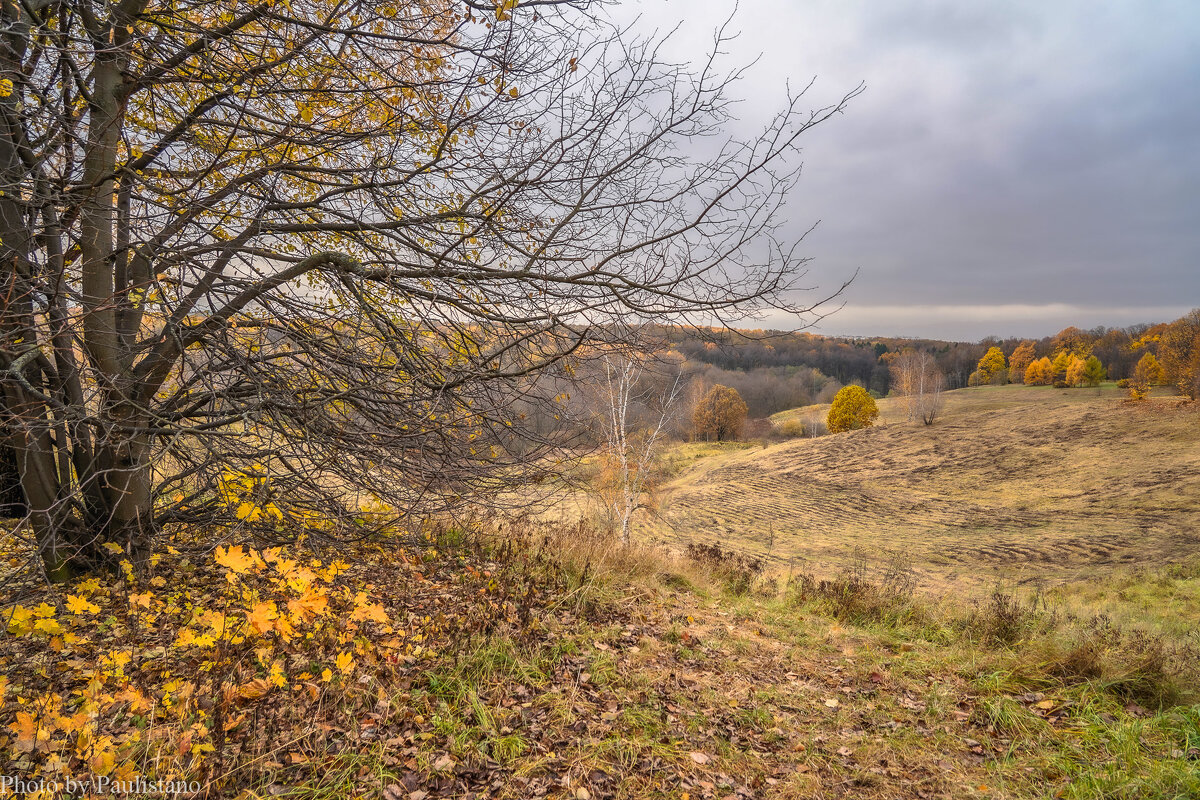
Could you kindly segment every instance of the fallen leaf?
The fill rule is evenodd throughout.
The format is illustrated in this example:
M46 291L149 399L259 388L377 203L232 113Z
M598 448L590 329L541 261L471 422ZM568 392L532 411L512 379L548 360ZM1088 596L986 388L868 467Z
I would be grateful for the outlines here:
M237 693L239 698L243 700L250 701L258 700L270 692L273 684L266 678L257 678L238 687Z
M711 758L702 752L694 751L690 753L691 759L696 763L702 765L708 764Z

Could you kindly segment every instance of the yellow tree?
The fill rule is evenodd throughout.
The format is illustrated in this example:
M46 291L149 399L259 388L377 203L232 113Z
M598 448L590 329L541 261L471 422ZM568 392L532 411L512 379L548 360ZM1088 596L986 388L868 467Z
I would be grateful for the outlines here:
M698 402L693 413L693 429L696 436L705 440L730 441L738 439L741 435L748 411L748 407L736 389L722 385L714 385Z
M1128 387L1130 399L1135 400L1145 399L1149 394L1151 387L1162 384L1164 380L1164 372L1153 354L1148 352L1141 357L1136 365Z
M1103 364L1097 356L1093 355L1089 355L1086 359L1083 374L1083 384L1089 387L1097 387L1105 379L1107 372Z
M1065 380L1068 385L1073 387L1080 386L1085 380L1086 362L1081 358L1076 355L1072 355L1068 364L1065 375Z
M977 365L977 371L979 375L979 383L1004 382L1004 373L1006 361L1003 351L998 347L993 346L989 348Z
M1064 350L1057 353L1051 363L1052 382L1066 381L1067 373L1072 360L1075 356L1069 351Z
M1036 355L1034 341L1024 341L1015 348L1009 359L1009 379L1015 383L1024 382L1025 370L1035 359Z
M793 96L758 135L729 141L712 163L696 164L681 156L690 140L721 134L730 118L734 75L697 72L661 60L654 42L634 41L581 0L379 3L372 0L22 0L0 3L0 257L0 427L18 470L29 523L48 571L56 579L124 557L144 564L162 524L187 521L208 530L286 537L304 529L287 523L320 515L354 526L360 498L377 498L395 509L394 520L437 512L468 494L482 498L547 465L564 440L524 425L530 405L550 406L583 343L613 321L733 321L768 306L790 311L805 259L776 233L801 134L843 110L843 102L810 115ZM282 513L255 516L250 500L227 503L218 490L224 475L258 469L250 492Z
M842 388L834 398L827 416L827 428L832 433L841 432L870 427L880 414L875 401L865 389L859 386L851 385Z

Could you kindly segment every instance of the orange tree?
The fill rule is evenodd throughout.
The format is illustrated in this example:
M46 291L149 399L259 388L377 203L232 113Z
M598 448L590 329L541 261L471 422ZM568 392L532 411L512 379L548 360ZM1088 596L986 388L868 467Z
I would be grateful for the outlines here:
M1194 400L1200 397L1200 309L1196 309L1167 326L1162 332L1158 347L1159 360L1167 382L1176 387L1180 393Z
M1028 365L1024 373L1024 382L1028 385L1050 385L1053 381L1053 370L1052 363L1048 357L1043 357L1032 362Z
M827 429L833 433L870 427L879 414L875 401L865 389L859 386L851 385L840 389L832 403L827 418Z
M1025 341L1016 347L1009 358L1009 377L1014 383L1023 382L1026 369L1036 358L1034 341Z
M721 385L715 385L697 403L693 413L693 427L695 436L706 440L727 441L736 440L741 436L748 409L746 404L736 389Z
M1070 386L1078 386L1084 383L1087 364L1085 360L1073 354L1069 361L1065 376L1065 381Z
M0 434L18 469L28 525L50 577L115 564L110 544L140 567L161 526L174 521L286 540L317 517L355 523L366 499L411 519L508 486L554 460L539 457L564 442L527 424L529 407L552 407L581 344L614 321L731 322L764 307L799 310L789 298L806 261L777 231L780 208L798 173L792 156L804 131L842 111L843 103L809 114L793 96L758 136L729 140L712 163L689 163L685 143L721 133L732 112L729 88L738 75L697 72L659 59L655 42L632 40L583 0L377 3L373 0L24 0L0 3L0 407Z

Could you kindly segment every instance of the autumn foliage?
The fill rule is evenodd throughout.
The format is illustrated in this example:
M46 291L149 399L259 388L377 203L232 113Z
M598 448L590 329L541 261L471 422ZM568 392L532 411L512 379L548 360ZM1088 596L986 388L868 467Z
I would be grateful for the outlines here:
M1002 350L994 346L989 348L978 363L976 371L969 377L968 384L973 386L998 383L1002 384L1007 382L1006 359Z
M1048 357L1043 357L1030 363L1027 367L1024 373L1024 381L1026 385L1050 385L1053 381L1054 377L1052 363Z
M1162 333L1158 346L1158 360L1163 370L1166 382L1170 383L1183 395L1194 400L1200 397L1200 309L1196 309L1167 326Z
M1031 341L1025 341L1016 347L1009 358L1009 378L1015 383L1024 382L1025 370L1036 358L1035 343Z
M346 747L368 746L357 738L355 718L371 716L382 726L377 688L425 669L464 627L493 624L511 612L496 576L463 555L445 558L432 533L417 539L413 548L358 546L324 558L305 548L221 546L214 549L171 546L153 557L152 577L138 575L125 557L120 577L75 581L64 586L60 605L43 593L32 602L9 607L4 617L8 635L0 639L0 659L8 665L0 682L0 734L9 737L0 754L0 771L48 781L104 777L112 781L200 782L212 796L234 796L237 787L290 767L293 781L303 782L311 760ZM462 609L449 620L442 612L450 599Z
M1141 358L1135 368L1133 375L1128 384L1129 397L1133 400L1143 400L1148 396L1152 386L1161 385L1165 379L1164 371L1155 357L1152 353L1147 352Z
M833 399L827 418L827 429L832 433L854 430L870 427L880 414L875 401L866 390L858 386L851 385L842 388Z
M748 411L747 405L735 389L720 384L711 388L697 403L693 413L693 428L695 437L707 440L729 441L738 439L741 435Z

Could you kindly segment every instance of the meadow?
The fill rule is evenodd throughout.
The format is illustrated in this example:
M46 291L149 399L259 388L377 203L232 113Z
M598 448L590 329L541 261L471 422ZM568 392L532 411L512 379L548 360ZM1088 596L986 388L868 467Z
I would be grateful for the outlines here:
M1123 568L1169 563L1200 548L1200 411L1168 395L1131 405L1113 384L1099 388L1065 390L1017 385L983 387L946 392L943 414L931 427L908 421L898 400L879 400L880 420L870 429L777 443L679 444L662 456L669 477L659 486L655 512L645 516L637 530L644 539L679 548L688 542L719 545L768 562L775 571L837 572L859 557L880 563L898 558L909 563L922 587L938 591L989 589L996 584L1045 584L1104 575ZM821 418L826 407L812 406L777 414L773 423Z
M678 444L663 453L660 513L685 530L619 548L608 531L594 525L470 518L353 546L218 547L180 530L148 575L93 577L60 588L26 585L0 639L0 775L194 781L207 797L422 800L435 797L747 799L751 798L1180 800L1200 796L1200 565L1195 546L1195 410L1167 396L1125 406L1114 391L1061 391L1003 387L948 393L944 418L930 428L909 424L887 400L879 427L784 443ZM20 542L3 541L16 564Z

